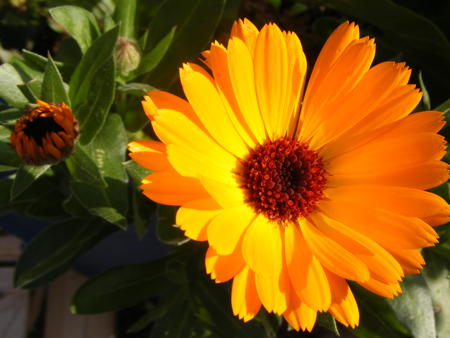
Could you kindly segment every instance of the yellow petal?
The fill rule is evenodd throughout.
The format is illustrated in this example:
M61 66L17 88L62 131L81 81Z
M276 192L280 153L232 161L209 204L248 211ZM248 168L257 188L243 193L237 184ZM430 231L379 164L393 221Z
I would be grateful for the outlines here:
M282 240L283 236L281 226L276 223L270 223L264 216L259 215L252 223L245 233L242 250L243 250L243 257L250 268L258 274L266 277L277 276L279 275L282 267L283 259L283 247Z
M288 59L286 42L280 29L275 24L268 24L263 27L260 32L256 41L254 58L255 80L254 78L259 108L264 122L265 128L269 138L273 140L282 136L286 136L286 129L283 130L279 124L279 115L289 120L290 116L285 111L289 93L288 90Z
M222 208L211 198L205 198L191 201L182 205L178 210L176 216L176 224L184 231L186 236L197 241L207 241L207 227L212 218L221 212Z
M218 254L223 255L229 255L233 253L240 239L249 225L255 217L255 212L245 205L243 205L238 207L225 209L210 221L207 232L209 244L215 249Z
M210 195L214 198L216 202L224 208L230 208L243 206L245 203L244 195L242 189L238 187L236 182L232 183L224 183L210 178L205 176L200 176L200 181L203 186Z
M220 145L233 154L238 157L242 157L248 153L248 149L240 136L237 132L232 123L212 80L208 74L205 75L192 69L189 64L185 64L180 70L180 77L184 92L200 120L210 134Z
M285 251L287 268L293 288L297 294L298 298L312 309L319 311L327 311L331 302L331 297L330 288L323 269L317 258L313 256L296 224L289 223L285 229Z
M244 118L248 126L250 127L253 134L259 143L263 143L266 138L266 133L262 117L259 109L255 86L253 62L250 52L245 44L239 38L231 38L228 45L228 62L230 77L234 92L240 109L244 114Z
M255 272L255 280L257 292L263 305L268 312L273 312L280 315L287 310L290 292L290 283L285 266L283 266L277 274L270 276L264 276Z

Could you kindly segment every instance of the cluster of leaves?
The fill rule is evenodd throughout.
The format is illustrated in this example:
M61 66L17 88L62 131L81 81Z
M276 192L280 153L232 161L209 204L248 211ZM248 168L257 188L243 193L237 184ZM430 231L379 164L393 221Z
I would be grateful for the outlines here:
M37 13L46 13L49 26L64 37L53 52L54 58L23 50L0 67L0 215L10 212L49 220L49 226L28 244L16 268L15 285L22 288L32 288L46 284L71 267L75 259L112 234L134 224L137 240L145 236L149 222L157 214L156 228L159 240L172 246L167 257L139 264L116 267L89 280L74 294L72 312L83 314L116 311L145 303L146 313L129 328L130 334L152 326L151 337L271 337L287 331L277 318L262 311L254 321L245 325L233 316L229 304L229 285L215 285L205 274L202 262L204 247L188 242L174 225L174 208L154 205L139 193L137 186L148 171L127 160L126 145L130 140L147 138L152 133L139 106L140 97L153 88L179 90L175 80L180 62L195 59L213 38L217 28L227 30L231 21L237 17L241 0L151 0L85 0L81 1L59 0L29 2ZM270 0L271 17L277 17L291 29L289 22L304 22L310 27L300 34L305 45L320 44L340 20L354 19L376 39L383 59L387 56L403 59L423 70L425 80L437 102L443 100L442 88L449 88L450 44L443 33L430 20L388 0L290 0ZM439 229L441 241L438 246L424 250L427 265L422 274L405 278L403 295L390 302L354 286L361 312L361 325L351 333L359 337L447 337L450 333L450 292L447 272L450 267L450 227L444 226ZM70 106L80 123L80 135L74 154L58 165L34 167L24 165L9 145L9 137L16 119L23 115L23 108L37 99L55 103L64 102ZM322 315L318 324L338 333L337 325L330 316ZM449 200L448 183L434 191ZM421 82L424 93L423 108L430 109L430 96ZM435 109L449 113L450 100Z

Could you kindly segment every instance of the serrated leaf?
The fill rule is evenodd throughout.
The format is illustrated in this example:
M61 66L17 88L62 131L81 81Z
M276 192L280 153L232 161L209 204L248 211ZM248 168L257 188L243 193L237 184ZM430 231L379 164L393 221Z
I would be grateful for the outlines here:
M388 301L391 306L402 323L410 329L413 336L423 338L429 337L432 338L436 337L435 321L430 290L421 275L407 275L402 283L403 292L400 296Z
M211 41L216 27L222 16L225 4L225 0L196 0L190 1L166 0L159 8L149 28L148 50L153 49L175 26L177 28L170 47L166 54L156 68L146 76L146 82L157 87L167 88L173 82L182 63L190 60L197 56L206 46Z
M67 5L68 6L63 6L51 8L49 12L52 18L67 31L67 33L75 39L83 53L85 53L94 40L101 34L95 18L92 13L80 7Z
M23 81L16 69L10 64L5 63L0 66L0 97L4 100L10 105L16 107L24 107L28 102L27 98L23 94L17 86L18 85L23 83Z
M45 284L56 277L68 267L75 258L114 231L114 228L98 219L87 222L84 220L72 220L50 225L35 237L28 245L21 256L17 265L14 280L15 287L25 288L34 287Z
M144 263L119 266L104 272L96 276L85 283L77 290L73 298L71 309L73 313L80 314L91 314L112 311L116 311L131 306L151 297L155 297L160 295L172 286L170 285L165 277L165 266L166 262L169 257L164 258Z
M18 170L15 177L11 191L11 200L13 200L18 196L24 191L34 182L50 168L50 165L34 166L25 165L21 165Z
M53 60L49 53L48 57L48 61L46 66L43 80L42 84L41 95L42 100L49 103L53 103L58 104L63 102L69 106L71 106L70 100L66 91L62 77L56 65Z

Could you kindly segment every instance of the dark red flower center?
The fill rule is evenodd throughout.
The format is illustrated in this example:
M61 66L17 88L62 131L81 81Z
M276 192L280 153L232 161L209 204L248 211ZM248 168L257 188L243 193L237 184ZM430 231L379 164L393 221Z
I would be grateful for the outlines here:
M309 149L307 145L289 138L281 138L274 141L268 141L252 150L246 158L241 162L241 166L238 171L241 178L242 187L246 194L246 202L250 204L257 213L261 213L269 219L280 223L305 216L313 211L317 202L323 198L323 192L326 182L326 173L323 167L322 162L315 151Z
M50 133L55 132L53 133L63 132L64 130L60 125L56 123L53 117L49 116L39 116L31 120L24 121L25 125L23 129L25 135L32 137L39 146L42 146L42 141L45 136Z

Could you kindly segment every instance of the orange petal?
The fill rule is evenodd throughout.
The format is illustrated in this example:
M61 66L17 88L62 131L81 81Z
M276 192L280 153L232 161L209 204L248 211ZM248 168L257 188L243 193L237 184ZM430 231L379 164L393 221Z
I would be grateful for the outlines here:
M343 223L376 242L388 250L391 248L410 249L421 248L432 245L437 242L437 234L429 225L417 218L403 216L385 210L362 206L361 204L338 201L322 201L319 207L326 215Z
M181 205L190 201L210 197L198 180L193 178L184 177L174 172L156 172L145 177L141 186L144 195L158 203L170 205Z
M233 24L231 31L230 38L236 37L243 41L247 46L252 55L253 53L254 47L256 39L258 35L258 30L250 20L245 18L243 19L236 20Z
M348 173L344 174L335 174L328 177L328 182L330 186L335 186L361 184L374 184L400 186L409 187L419 189L429 189L437 186L447 181L449 174L449 164L440 161L434 160L426 163L408 165L396 168L386 172L378 172L374 170L357 175Z
M313 256L296 224L289 223L285 229L285 247L286 263L292 286L300 300L308 305L312 309L319 311L327 311L331 302L331 294L327 279L323 269L317 258Z
M368 268L363 262L352 253L322 232L313 224L306 220L301 223L301 229L306 242L313 253L319 260L323 266L344 278L357 281L365 281L369 279L370 275Z
M328 280L329 280L332 291L332 304L329 311L335 318L345 326L349 326L353 328L357 326L359 322L359 312L357 304L352 292L344 279L326 270Z
M378 208L383 209L409 217L417 217L423 219L435 220L435 223L430 225L437 225L442 224L449 220L450 214L450 207L444 199L432 193L412 188L375 185L358 185L354 186L344 186L334 189L327 190L327 195L330 200L352 202L370 207L376 205Z
M231 121L239 134L247 145L252 148L256 145L256 141L240 109L234 94L229 72L227 50L221 45L217 43L213 43L211 47L209 59L210 61L210 67L212 71L218 92L221 96L224 107L226 110Z
M242 269L242 271L234 277L232 285L231 298L233 313L245 322L251 320L259 311L261 304L256 290L255 279L255 275L247 266Z
M425 262L419 250L407 250L396 248L390 248L389 250L391 253L402 266L403 270L405 274L415 274L419 273L425 263Z
M313 328L316 321L317 315L317 311L312 309L302 302L300 300L295 294L296 293L291 293L288 309L283 313L283 317L284 317L291 327L298 331L300 329L309 331L310 332Z
M370 291L383 297L385 297L391 299L398 295L400 292L401 294L401 288L399 283L392 283L390 284L381 282L376 279L372 278L367 281L363 283L358 283L362 286Z
M132 159L140 165L148 169L155 171L172 171L174 170L167 159L166 147L163 143L155 141L145 140L135 141L129 143L128 148L131 153L129 154Z
M202 199L190 201L182 205L178 210L176 216L176 224L184 231L186 236L197 241L207 241L207 227L213 217L220 213L223 209L211 198L205 198L207 199Z
M384 249L374 241L351 228L322 214L315 214L310 217L321 232L331 238L352 253L366 265L370 272L371 277L386 283L394 283L399 281L403 276L403 272L399 263Z
M211 275L211 278L217 282L215 283L220 283L228 281L241 272L245 265L242 257L240 251L239 247L233 254L225 256L219 255L217 253L212 247L209 247L205 259L205 264L206 272Z

